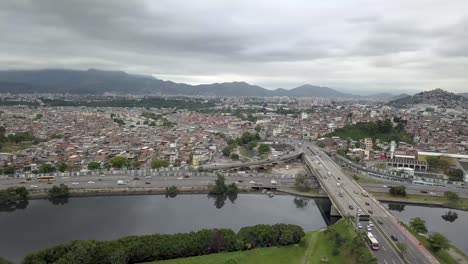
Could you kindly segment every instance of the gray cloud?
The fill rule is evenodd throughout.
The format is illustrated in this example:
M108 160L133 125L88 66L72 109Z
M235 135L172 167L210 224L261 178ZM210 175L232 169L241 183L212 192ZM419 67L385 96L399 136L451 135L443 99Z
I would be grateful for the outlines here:
M336 0L316 3L301 0L280 2L262 1L241 1L229 2L213 0L197 1L167 0L155 1L137 0L133 1L121 0L108 1L74 0L64 1L7 0L0 2L0 32L3 37L0 43L0 68L43 68L52 67L86 69L93 68L123 70L133 73L151 74L156 77L193 83L232 81L246 81L269 87L292 87L307 83L349 89L429 89L440 87L454 91L466 91L467 77L460 76L459 69L468 67L467 39L468 3L463 0L453 0L446 4L436 0L388 1L359 0L355 1ZM455 75L445 69L453 69Z

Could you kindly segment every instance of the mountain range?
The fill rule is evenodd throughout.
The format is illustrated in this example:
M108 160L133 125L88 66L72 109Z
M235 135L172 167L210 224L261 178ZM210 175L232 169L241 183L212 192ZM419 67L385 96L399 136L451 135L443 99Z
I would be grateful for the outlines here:
M468 109L468 98L463 95L465 94L456 94L439 89L434 89L434 90L418 93L412 96L408 96L394 100L388 102L389 105L397 107L409 107L414 105L421 104L431 105L444 108L459 108Z
M121 71L106 71L91 69L85 71L57 69L45 69L43 70L12 70L0 71L0 93L24 94L35 93L53 93L86 94L102 95L107 93L116 94L155 95L183 95L192 96L196 95L211 96L243 96L258 97L279 96L302 97L347 98L362 98L359 96L340 92L331 88L309 85L304 85L291 89L281 89L271 90L244 82L233 82L193 85L160 80L151 76L129 74Z

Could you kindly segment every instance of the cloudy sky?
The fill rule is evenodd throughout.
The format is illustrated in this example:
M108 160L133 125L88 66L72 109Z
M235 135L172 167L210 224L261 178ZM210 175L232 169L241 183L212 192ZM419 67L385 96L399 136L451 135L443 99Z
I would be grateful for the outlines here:
M0 5L0 69L68 68L73 69L93 68L126 71L130 73L150 74L158 78L195 84L217 82L244 81L270 88L291 88L305 83L332 87L344 91L397 92L434 89L439 87L454 92L468 92L468 0L375 0L279 1L239 0L233 1L211 0L190 1L182 0L121 0L111 1L79 0L1 0Z

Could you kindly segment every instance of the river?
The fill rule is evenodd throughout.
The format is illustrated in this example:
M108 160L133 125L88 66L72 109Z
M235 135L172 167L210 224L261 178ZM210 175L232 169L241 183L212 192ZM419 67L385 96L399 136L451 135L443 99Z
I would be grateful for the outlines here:
M54 204L47 200L32 200L19 209L8 211L0 211L0 255L18 264L27 253L73 240L82 239L109 240L131 235L162 233L188 232L206 228L230 228L237 232L241 227L259 224L267 224L284 223L301 225L305 230L316 230L326 226L326 207L330 205L328 200L299 199L288 195L277 195L272 198L259 194L241 194L231 201L229 198L216 199L200 194L186 194L171 198L160 195L119 196L71 198L61 203ZM419 216L424 219L430 232L441 232L455 245L468 254L468 244L463 241L468 234L466 227L468 212L458 210L398 204L384 204L401 220L407 223L411 218Z
M187 195L170 198L160 195L120 196L76 198L69 198L67 203L53 204L47 200L30 200L26 208L7 212L0 212L0 255L18 264L25 254L72 240L83 239L109 240L131 235L137 235L159 233L189 232L205 228L230 228L237 232L241 227L259 224L267 224L284 223L301 225L305 230L316 230L327 226L314 200L304 201L299 201L292 196L278 195L270 199L266 195L254 194L241 194L232 202L228 199L217 200L203 195Z
M407 205L395 203L384 204L401 221L405 223L409 223L410 219L415 217L419 217L426 221L426 225L429 232L440 232L450 240L452 244L456 246L466 254L468 254L468 244L465 240L468 235L467 220L468 222L468 212L466 211L442 208L411 205Z

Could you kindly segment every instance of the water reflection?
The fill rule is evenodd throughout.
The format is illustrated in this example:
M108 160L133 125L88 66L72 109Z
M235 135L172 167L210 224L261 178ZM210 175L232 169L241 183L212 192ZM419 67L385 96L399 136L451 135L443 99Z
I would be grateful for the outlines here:
M405 204L395 203L389 203L388 205L388 209L392 211L396 211L401 212L405 210Z
M54 205L64 205L68 203L68 197L63 197L61 198L48 198L49 201Z
M12 212L18 210L26 209L29 204L29 201L27 200L21 200L19 201L7 204L1 204L0 207L0 212Z
M307 206L309 201L309 199L305 199L301 197L298 197L296 196L293 201L296 206L296 208L303 208Z
M456 212L449 210L449 211L445 213L445 214L441 216L444 220L449 222L453 222L458 218L458 214Z
M208 197L213 199L215 200L214 205L218 210L224 206L227 199L233 204L234 204L236 199L237 199L237 194L221 195L208 194Z

